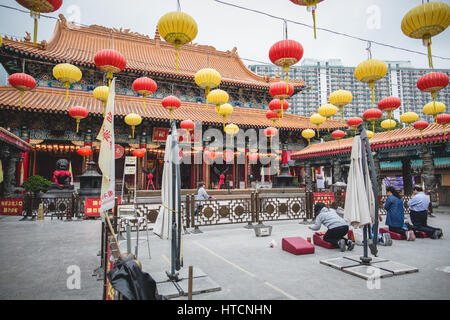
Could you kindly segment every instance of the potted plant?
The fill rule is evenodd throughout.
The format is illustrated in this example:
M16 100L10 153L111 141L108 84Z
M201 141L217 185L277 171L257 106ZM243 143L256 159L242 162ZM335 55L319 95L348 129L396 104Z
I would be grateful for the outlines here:
M32 212L35 198L37 198L39 194L39 193L47 191L51 184L51 182L41 176L37 175L29 177L24 183L23 183L21 187L25 189L27 193L31 194L31 201L30 205L27 209L27 213L25 218L30 216L31 212Z

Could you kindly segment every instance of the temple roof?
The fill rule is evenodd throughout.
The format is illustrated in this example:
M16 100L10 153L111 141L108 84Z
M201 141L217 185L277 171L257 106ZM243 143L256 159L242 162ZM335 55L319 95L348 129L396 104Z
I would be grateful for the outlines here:
M63 113L68 113L69 108L73 106L82 106L88 109L91 114L95 114L99 116L102 114L102 104L92 96L92 92L70 90L68 103L65 102L66 94L66 90L46 87L38 87L30 92L26 92L23 97L23 103L21 111L36 112ZM144 116L143 98L139 97L122 95L116 95L116 105L115 110L116 116L123 117L130 113L136 113L141 115L144 119L159 120L170 120L169 111L162 107L161 103L161 99L149 98L146 99L146 109L147 113ZM188 119L201 122L205 124L213 124L217 125L221 124L215 111L215 106L206 106L205 104L182 101L181 107L173 112L173 118L178 121ZM267 120L266 115L267 110L234 107L234 111L227 119L226 123L234 123L241 127L247 127L264 128L273 125L272 121ZM20 106L20 94L18 90L9 86L0 86L0 109L18 109ZM308 118L285 113L281 122L281 129L292 130L302 130L311 126ZM346 128L347 126L346 121L336 120L332 120L326 122L321 125L320 129L326 129L329 123L331 129Z
M375 133L373 137L369 140L370 144L372 150L400 147L410 145L415 145L436 142L444 142L450 140L450 134L447 129L445 136L443 127L435 124L430 124L427 128L423 130L422 137L419 130L413 129L411 131L409 127L383 132ZM291 159L303 159L338 154L350 153L352 148L353 141L353 137L349 138L343 139L339 141L331 141L313 144L291 155Z
M121 52L127 61L125 72L145 74L166 75L182 78L193 79L196 72L203 68L214 68L222 75L222 84L230 84L253 87L268 88L271 83L279 81L280 79L257 75L249 70L240 58L234 47L232 51L219 51L211 46L200 45L195 43L184 45L179 52L179 73L175 73L175 51L173 45L161 40L157 31L153 40L148 36L132 32L128 29L124 30L94 25L87 27L73 25L67 22L64 16L60 14L52 37L47 44L45 40L35 47L28 37L20 41L6 37L3 40L4 49L42 60L49 60L54 63L70 62L77 65L95 68L94 59L95 53L102 49L112 48ZM305 87L305 82L301 80L292 80L293 87Z
M23 152L27 152L31 150L32 150L32 145L28 143L23 140L7 130L1 127L0 128L0 142L4 142L9 144L15 147L21 151Z

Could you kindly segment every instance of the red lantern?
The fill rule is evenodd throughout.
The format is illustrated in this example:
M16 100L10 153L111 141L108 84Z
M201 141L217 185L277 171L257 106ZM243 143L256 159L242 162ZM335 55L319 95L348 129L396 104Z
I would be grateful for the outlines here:
M169 110L170 116L170 123L172 120L172 115L173 111L181 106L181 102L177 97L173 96L166 96L162 101L162 106L168 110Z
M294 92L294 86L283 82L276 82L278 83L274 83L270 86L269 91L270 95L275 99L279 99L281 104L281 117L283 117L284 105L285 99L291 97Z
M447 86L449 82L449 77L445 73L439 72L431 72L424 75L418 79L417 84L418 89L425 92L430 92L434 101L437 97L437 91L441 90Z
M269 58L274 64L283 68L283 72L286 73L286 83L288 83L288 77L289 67L295 64L301 60L303 56L304 50L301 44L294 40L282 40L277 42L270 48L269 53Z
M290 104L286 101L282 104L280 100L278 99L273 99L269 104L269 109L274 112L275 112L279 115L281 115L283 113L283 109L284 111L288 109L289 105Z
M332 137L335 139L340 139L344 137L345 137L345 132L341 130L336 130L332 132Z
M61 7L63 0L16 0L19 4L26 8L30 10L30 15L34 20L34 36L33 41L36 46L37 40L37 35L38 21L41 13L48 13L53 12L57 10Z
M92 154L92 149L89 147L83 147L79 149L78 148L77 152L79 155L84 157L89 156Z
M399 98L395 97L387 97L379 101L378 106L378 108L382 111L388 112L389 118L390 120L391 118L392 111L400 107L401 103L401 101Z
M24 92L32 90L36 87L36 83L35 79L31 76L24 73L16 73L9 76L8 81L12 87L13 87L20 91L20 109L22 106L22 100Z
M270 146L272 146L272 137L277 135L278 134L278 130L276 128L272 127L269 127L264 130L265 137L269 137L270 141Z
M421 139L423 139L422 134L423 130L427 128L429 124L427 123L429 122L422 120L418 120L420 121L416 121L413 125L414 128L418 130L420 130L421 134Z
M76 131L78 134L80 120L85 118L88 116L88 112L86 108L79 106L74 106L76 107L71 107L69 110L69 114L71 117L76 119L77 127L77 131Z
M266 112L266 118L269 120L273 121L274 126L276 124L274 123L282 117L277 113L273 111L270 111L270 110Z
M444 135L446 135L445 131L446 127L447 124L450 123L450 114L440 114L436 117L436 121L437 123L442 125L444 129Z
M339 140L343 138L344 136L345 138L345 132L341 130L336 130L332 132L332 137L337 140L338 140L338 143L340 147L340 142Z
M157 89L157 85L155 81L150 78L146 77L142 77L135 80L134 81L132 85L133 90L138 94L143 96L144 100L144 114L146 111L146 107L145 100L147 96L152 96L153 94Z
M183 120L180 124L180 128L189 131L193 131L195 128L195 123L191 120Z
M211 159L212 160L216 158L217 157L217 153L213 151L205 151L205 156L206 154L207 159Z
M146 153L146 149L137 149L135 150L134 150L132 154L133 154L133 156L140 158L144 157Z
M357 129L357 128L359 124L363 122L364 121L360 118L358 117L354 117L347 120L347 123L350 128L355 130L355 134Z
M117 73L123 70L126 66L126 60L121 53L115 50L111 49L105 49L99 51L95 54L94 61L95 65L102 71L107 73L107 77L110 81L113 77L113 73Z
M372 124L372 130L375 134L375 121L381 118L383 112L378 109L372 108L374 109L369 109L365 111L363 115L364 119L371 122Z

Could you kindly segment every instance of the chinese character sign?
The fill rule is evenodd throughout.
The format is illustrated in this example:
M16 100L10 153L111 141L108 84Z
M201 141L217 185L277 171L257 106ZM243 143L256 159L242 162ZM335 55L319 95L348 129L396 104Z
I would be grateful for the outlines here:
M4 198L0 199L0 215L20 216L22 215L23 203L23 199L21 198Z
M101 202L100 198L86 198L85 203L85 216L88 217L99 217L100 215L100 210Z

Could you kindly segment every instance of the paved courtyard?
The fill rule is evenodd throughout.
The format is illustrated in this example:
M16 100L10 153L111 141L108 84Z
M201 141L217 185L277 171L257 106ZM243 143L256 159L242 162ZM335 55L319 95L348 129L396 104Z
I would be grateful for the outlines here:
M444 240L418 239L414 242L397 241L390 247L379 246L379 257L419 268L419 272L381 279L380 289L369 289L365 280L321 264L319 260L352 255L362 255L362 247L357 245L352 253L316 247L316 254L296 256L281 250L281 241L283 237L301 236L305 238L312 235L312 231L297 221L285 221L266 223L273 226L272 235L268 237L256 237L253 229L244 229L244 224L203 227L201 234L188 234L183 237L183 257L185 270L190 265L201 270L221 287L220 291L194 295L194 300L237 300L252 299L261 300L323 299L450 299L450 234L450 217L449 213L436 213L429 221L429 225L442 227L444 234ZM47 219L43 222L31 221L19 221L21 217L10 217L0 216L0 223L0 282L0 299L82 299L93 300L102 298L102 283L92 276L93 270L99 266L100 258L97 254L100 247L100 221L91 220L70 222ZM146 242L140 241L139 255L144 271L154 275L170 269L170 243L150 234L151 256L149 260ZM69 289L67 284L77 267L80 272L81 289ZM274 248L268 247L271 240L275 240L278 245ZM120 246L125 249L127 244L123 241ZM187 297L180 297L176 300L183 300ZM145 236L145 232L141 232L140 237Z

